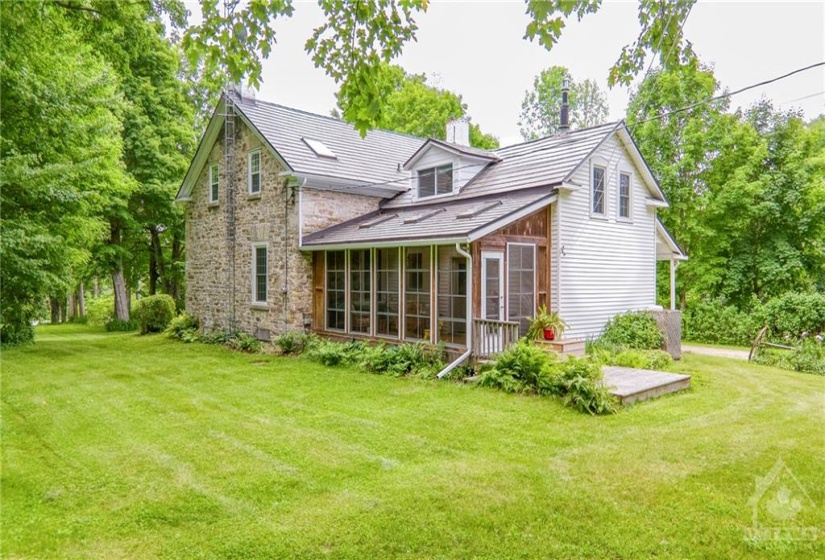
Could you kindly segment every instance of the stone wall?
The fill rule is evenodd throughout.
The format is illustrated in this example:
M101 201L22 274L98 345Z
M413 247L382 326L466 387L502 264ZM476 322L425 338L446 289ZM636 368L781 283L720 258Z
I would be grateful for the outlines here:
M312 253L300 251L299 230L305 235L377 209L379 198L304 188L300 193L293 187L287 187L285 178L278 175L283 169L275 157L238 118L236 142L235 282L234 295L236 328L265 338L290 330L304 330L312 316ZM223 135L213 146L208 161L196 183L186 208L186 308L188 313L199 318L205 331L224 330L229 326L233 294L227 226L226 183L223 156ZM264 241L268 247L268 296L266 305L252 304L252 245ZM261 193L248 195L248 153L261 148ZM221 165L218 203L208 203L209 166L213 163ZM299 228L299 213L302 209L303 218Z

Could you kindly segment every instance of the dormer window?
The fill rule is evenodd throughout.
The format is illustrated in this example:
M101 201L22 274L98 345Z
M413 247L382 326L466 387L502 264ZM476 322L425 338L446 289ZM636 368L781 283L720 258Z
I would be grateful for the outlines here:
M452 164L449 164L420 170L418 172L418 198L425 198L440 195L451 194L453 191L453 171Z

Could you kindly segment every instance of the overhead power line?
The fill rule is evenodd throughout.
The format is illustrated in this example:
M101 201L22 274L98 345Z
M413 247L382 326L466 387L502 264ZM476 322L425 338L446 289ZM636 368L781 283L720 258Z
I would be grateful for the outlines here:
M808 66L797 69L777 77L747 86L741 88L737 90L706 99L684 107L677 109L634 123L634 127L647 122L658 120L664 117L685 112L709 103L728 98L743 92L779 81L799 73L819 67L825 66L825 60Z

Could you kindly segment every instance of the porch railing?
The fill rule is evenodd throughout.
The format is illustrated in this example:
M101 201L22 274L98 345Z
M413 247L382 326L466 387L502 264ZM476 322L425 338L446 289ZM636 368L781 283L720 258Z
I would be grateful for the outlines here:
M519 337L519 322L503 321L483 319L475 319L473 333L473 349L477 358L481 359L485 359L502 352L516 343Z

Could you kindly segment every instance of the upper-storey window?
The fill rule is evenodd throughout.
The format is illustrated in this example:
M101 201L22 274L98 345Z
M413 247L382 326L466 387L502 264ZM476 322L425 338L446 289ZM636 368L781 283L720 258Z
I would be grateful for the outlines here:
M218 202L219 190L219 164L215 163L210 165L209 176L209 195L208 199L209 203L214 203Z
M592 214L605 215L605 169L606 168L594 165L592 169Z
M248 153L248 167L249 171L248 178L248 189L250 194L257 194L261 192L261 150L256 150Z
M448 164L418 171L418 198L422 198L453 193L453 171L452 164Z
M619 178L619 190L618 209L619 217L621 218L630 219L631 181L631 176L627 173L620 173Z

